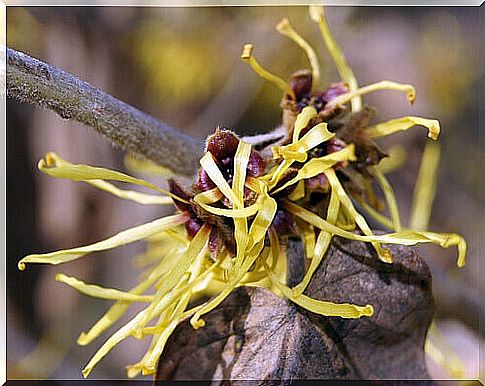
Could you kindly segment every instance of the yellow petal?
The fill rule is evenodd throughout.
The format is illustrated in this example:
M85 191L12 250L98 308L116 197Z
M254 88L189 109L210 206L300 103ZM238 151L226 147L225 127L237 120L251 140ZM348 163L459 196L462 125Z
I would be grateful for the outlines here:
M309 161L305 163L301 169L299 169L297 175L292 179L271 193L275 194L303 179L308 179L317 175L330 168L339 162L347 161L352 161L356 159L355 154L355 144L351 144L341 150L318 158L313 158Z
M396 198L392 187L383 173L377 168L372 168L372 172L376 178L376 179L382 190L386 199L387 205L392 222L393 226L392 228L396 231L400 231L402 229L400 217L399 210Z
M438 175L438 169L440 158L440 148L439 144L428 142L425 147L422 157L420 167L413 194L410 219L409 223L411 229L427 229L431 213L432 207L435 195Z
M262 204L259 201L254 204L244 208L240 209L229 209L219 208L204 204L198 202L198 205L204 209L209 212L220 216L229 217L236 219L245 219L256 214Z
M425 118L414 116L406 116L399 118L390 120L370 127L365 130L365 133L371 138L377 138L390 135L399 131L404 131L416 126L422 126L428 128L428 137L434 140L437 140L440 132L440 125L438 120Z
M329 246L332 239L332 234L323 230L321 230L316 241L314 255L309 267L302 281L297 286L292 289L295 296L298 296L302 294L308 285L314 273L319 266ZM327 211L327 221L331 224L335 224L339 213L340 203L338 196L334 190L332 190Z
M165 308L165 303L169 304L168 300L164 299L169 293L183 278L187 273L191 265L196 259L199 256L205 253L210 234L211 228L208 224L204 224L191 241L185 254L180 259L177 264L174 265L166 279L162 282L155 295L154 299L147 308L147 312L137 323L136 330L140 330L145 327L147 323L161 312Z
M109 288L105 288L95 285L85 283L73 277L72 277L59 273L55 277L56 281L62 282L74 288L80 292L84 294L89 296L103 299L124 301L137 302L149 302L153 300L153 296L143 295L138 295L114 289Z
M317 300L304 295L295 296L290 288L280 282L271 270L266 266L270 279L284 296L293 302L310 311L325 316L338 316L344 318L359 318L363 316L373 316L373 308L371 305L359 306L347 303L336 303Z
M393 229L394 225L392 221L382 214L377 211L368 204L362 200L357 201L359 202L359 203L362 207L371 217L382 225L389 229Z
M203 305L192 317L190 322L195 329L203 326L204 322L200 317L209 312L220 304L240 282L244 276L252 266L260 255L264 245L264 239L276 213L277 205L275 200L267 194L267 185L260 180L258 189L261 193L262 197L261 207L255 217L249 230L249 241L246 253L238 254L228 282L224 290L214 298Z
M194 201L198 202L196 203L210 204L214 203L222 199L224 196L217 186L216 188L212 189L199 193L194 197Z
M173 204L173 198L166 196L158 196L145 193L128 190L119 189L114 185L102 180L91 180L85 182L97 188L108 192L120 198L131 200L141 204L148 205L153 204L164 205Z
M308 42L303 39L292 27L288 19L286 18L276 25L276 30L282 34L288 37L300 46L306 53L312 69L312 89L317 90L320 83L320 72L318 60L315 52Z
M252 54L253 48L253 44L245 44L241 55L241 59L249 64L251 67L258 75L274 84L284 92L292 97L293 101L296 99L293 91L290 87L284 80L277 76L269 72L262 67L256 60Z
M358 84L353 71L348 64L342 51L332 35L324 15L324 10L322 6L310 6L309 10L310 16L314 22L318 24L320 30L324 41L342 79L348 86L350 92L356 91L358 88ZM362 109L362 100L358 94L351 98L352 110L354 113Z
M232 188L238 200L234 203L235 209L243 211L249 209L244 207L244 188L249 160L251 151L251 145L240 140L235 156L234 161L233 184ZM261 201L258 197L258 201L255 205L255 212L241 218L234 218L234 235L236 242L236 258L239 262L242 259L247 247L249 240L247 220L247 217L251 216L256 213L260 206Z
M371 92L382 90L392 90L401 91L406 93L407 99L411 104L414 102L416 96L416 92L413 86L408 84L404 84L396 82L384 80L379 82L375 83L369 85L339 96L327 103L325 108L328 109L338 105L342 105L349 102L354 97L367 94Z
M57 178L63 178L78 181L88 182L94 180L111 180L135 184L136 185L144 186L162 193L180 201L187 202L179 197L149 182L115 171L107 169L80 164L72 164L62 159L56 154L52 152L49 152L39 161L38 166L39 170L47 174Z
M437 244L445 248L457 245L458 251L457 267L463 267L465 264L467 246L465 239L458 234L450 233L440 233L425 231L404 230L400 232L392 233L381 235L361 235L352 233L344 230L328 222L317 215L289 201L285 201L282 206L291 213L318 228L339 236L352 240L367 242L378 242L391 244L414 245L421 243L430 243Z
M313 127L300 139L288 145L280 147L276 146L272 148L274 158L282 158L293 161L302 162L306 161L307 157L307 151L313 148L335 136L335 133L328 132L327 123L322 122Z
M317 111L313 106L305 106L302 110L297 116L295 121L293 134L292 141L293 143L299 140L300 135L301 131L307 127L310 120L315 118L318 116Z
M131 304L131 301L117 301L95 324L87 333L81 333L77 340L77 344L82 345L87 345L118 320L124 314ZM163 260L149 275L145 280L129 291L131 294L140 295L148 289L162 274L165 265Z
M208 240L210 232L210 226L204 225L193 238L183 259L176 265L167 279L159 288L153 300L148 307L141 311L131 320L111 336L100 348L82 371L84 377L88 376L96 364L114 347L123 340L147 325L151 320L161 314L167 307L180 298L186 291L184 288L179 288L177 296L173 292L166 296L168 291L174 287L179 283L187 280L187 270L194 260L203 253L205 254L205 250Z
M324 172L332 188L335 189L341 203L347 210L351 216L355 221L364 234L368 236L372 236L373 234L371 230L363 216L356 210L347 194L340 183L333 169L328 169L324 171ZM392 263L392 259L391 255L389 251L381 247L380 243L376 242L372 242L373 247L375 248L378 255L381 260L387 263Z
M94 355L82 371L83 377L87 378L95 366L103 357L107 355L110 350L123 340L130 336L133 328L136 324L142 317L147 311L147 309L144 309L137 314L134 318L118 330L108 339Z
M216 184L220 191L233 203L237 202L238 204L242 204L239 199L229 185L222 174L219 168L215 162L211 153L207 152L200 161L200 164L207 173L214 184Z
M29 255L20 260L18 266L20 270L25 270L25 263L36 263L59 264L75 260L89 253L110 249L140 240L164 230L173 227L180 225L186 222L189 217L185 214L178 214L158 219L153 221L121 232L109 238L90 245L43 254L37 254Z

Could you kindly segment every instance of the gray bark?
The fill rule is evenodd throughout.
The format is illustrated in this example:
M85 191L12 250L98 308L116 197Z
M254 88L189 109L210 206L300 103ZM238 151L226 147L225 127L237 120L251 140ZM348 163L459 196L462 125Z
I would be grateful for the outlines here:
M62 118L75 120L92 127L112 142L123 149L145 157L181 175L190 176L194 175L198 167L198 162L203 153L203 143L167 125L66 72L58 68L49 65L20 52L7 48L7 95L18 100L53 110Z

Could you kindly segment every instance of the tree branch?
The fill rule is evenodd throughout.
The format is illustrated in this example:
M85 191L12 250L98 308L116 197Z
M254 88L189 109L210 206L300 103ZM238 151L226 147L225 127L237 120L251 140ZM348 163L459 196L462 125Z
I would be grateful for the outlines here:
M165 124L150 116L60 69L49 65L20 52L7 48L7 95L20 101L51 109L63 118L72 119L95 128L98 132L123 149L145 157L169 169L178 174L189 176L194 175L198 167L198 163L203 151L203 143Z

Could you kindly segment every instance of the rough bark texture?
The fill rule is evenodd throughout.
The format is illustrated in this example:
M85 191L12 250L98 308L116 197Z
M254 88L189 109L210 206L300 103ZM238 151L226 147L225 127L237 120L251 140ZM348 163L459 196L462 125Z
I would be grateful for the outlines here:
M62 70L44 63L25 54L7 48L7 95L21 101L51 109L63 118L75 120L95 128L98 132L123 149L145 157L157 163L170 169L175 173L189 176L194 175L198 167L198 162L203 153L203 143L167 125L85 82Z
M205 317L206 327L194 331L187 322L180 325L170 339L160 360L157 379L191 380L210 379L215 384L232 384L242 380L255 380L254 384L290 384L297 379L429 379L424 360L424 342L434 309L431 291L431 274L425 262L409 247L391 246L395 261L391 266L378 261L373 250L366 244L335 237L333 244L305 293L317 299L374 306L375 313L371 318L347 319L315 315L263 289L239 288L219 307Z

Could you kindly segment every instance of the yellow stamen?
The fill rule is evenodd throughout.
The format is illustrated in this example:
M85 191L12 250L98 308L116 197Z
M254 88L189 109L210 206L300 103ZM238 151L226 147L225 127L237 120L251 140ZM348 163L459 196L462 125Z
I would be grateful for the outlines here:
M288 19L286 17L276 25L276 30L282 34L288 37L300 46L305 52L307 56L311 66L312 70L312 90L317 90L320 84L320 74L319 63L315 52L308 42L303 39L292 27Z
M289 95L294 100L296 100L295 94L288 84L281 78L269 72L263 68L261 66L252 55L253 45L251 44L245 44L242 52L241 59L249 64L251 67L258 75L274 84L279 88L285 93Z

